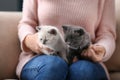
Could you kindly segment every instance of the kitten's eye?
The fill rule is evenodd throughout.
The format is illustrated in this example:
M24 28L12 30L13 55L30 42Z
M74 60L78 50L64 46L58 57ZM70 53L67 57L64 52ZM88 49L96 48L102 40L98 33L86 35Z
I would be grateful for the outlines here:
M80 36L84 34L84 30L82 29L78 29L80 30L75 30L74 32L75 34Z

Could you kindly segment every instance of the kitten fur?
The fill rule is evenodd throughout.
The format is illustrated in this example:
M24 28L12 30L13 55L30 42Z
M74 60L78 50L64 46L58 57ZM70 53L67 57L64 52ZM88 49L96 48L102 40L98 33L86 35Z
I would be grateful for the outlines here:
M88 48L91 42L91 41L90 37L88 33L83 27L80 26L66 25L61 26L63 27L64 37L66 44L67 42L68 47L69 47L67 51L68 53L68 54L67 58L69 63L71 64L73 60L73 59L75 56L79 59L83 59L84 58L79 55L84 51L82 50L84 50Z
M51 52L52 53L45 51L47 50L42 50L43 53L49 55L58 55L63 58L66 62L68 62L67 57L66 59L67 53L66 54L67 46L62 35L58 29L56 27L52 26L37 26L36 28L38 32L38 41L51 49L55 51Z

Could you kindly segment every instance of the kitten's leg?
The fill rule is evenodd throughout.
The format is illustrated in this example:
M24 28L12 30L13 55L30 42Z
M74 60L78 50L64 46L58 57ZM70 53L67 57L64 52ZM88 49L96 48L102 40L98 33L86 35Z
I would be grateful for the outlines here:
M70 65L73 63L74 55L73 56L70 52L68 56L67 57L69 66Z
M41 49L42 52L47 55L54 55L55 53L55 51L51 49L51 51L45 50L46 49Z
M63 52L62 51L59 55L68 63L69 63L68 59L67 58L67 53Z

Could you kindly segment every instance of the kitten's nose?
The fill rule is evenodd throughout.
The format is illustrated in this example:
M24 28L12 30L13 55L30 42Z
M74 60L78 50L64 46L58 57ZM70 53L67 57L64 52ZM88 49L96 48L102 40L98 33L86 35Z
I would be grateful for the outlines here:
M47 40L45 39L43 42L43 44L46 44Z

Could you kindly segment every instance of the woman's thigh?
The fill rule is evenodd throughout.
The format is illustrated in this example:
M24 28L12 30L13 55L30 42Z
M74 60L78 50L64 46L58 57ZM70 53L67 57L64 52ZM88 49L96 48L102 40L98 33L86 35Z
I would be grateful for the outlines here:
M104 70L102 66L98 63L94 63L89 61L84 60L80 60L80 61L74 63L70 66L69 71L69 76L68 74L69 79L67 80L108 80Z
M40 55L42 56L37 56L32 59L26 64L22 70L21 75L21 80L65 80L68 72L68 68L67 64L64 60L57 56L52 56L44 55Z

